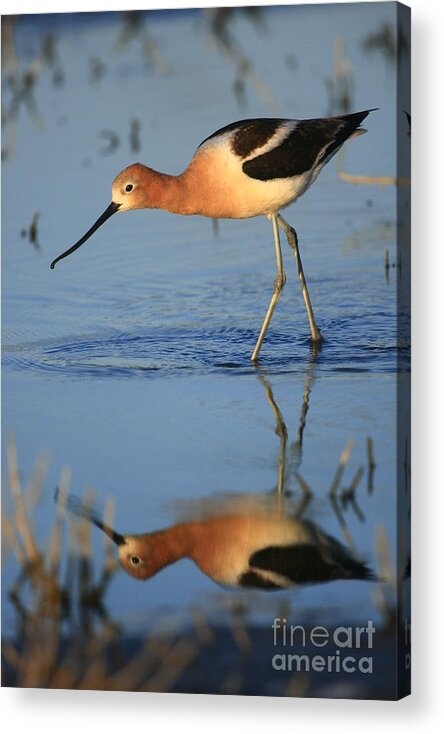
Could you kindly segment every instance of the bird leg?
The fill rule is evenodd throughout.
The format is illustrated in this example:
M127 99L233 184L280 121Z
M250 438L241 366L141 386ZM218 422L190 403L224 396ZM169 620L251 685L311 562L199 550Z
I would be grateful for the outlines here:
M277 220L287 237L288 243L294 253L295 257L304 300L307 312L310 328L312 342L317 343L321 342L323 338L316 322L306 282L301 259L298 244L298 238L295 230L279 213L277 216Z
M275 214L271 217L273 228L274 240L276 253L277 267L277 276L274 283L274 291L255 347L251 359L252 362L257 362L260 349L275 308L279 300L286 281L286 277L283 266L282 255L279 237L278 220Z
M277 497L277 506L278 515L282 513L283 507L284 493L286 482L286 450L288 438L288 431L282 414L279 407L276 402L269 382L265 375L259 373L258 377L264 388L267 400L272 410L276 423L275 434L280 438L280 444L278 464Z
M313 493L308 484L298 472L296 472L296 478L298 481L302 491L303 495L298 505L295 515L297 519L302 519L304 513L311 501L313 496Z

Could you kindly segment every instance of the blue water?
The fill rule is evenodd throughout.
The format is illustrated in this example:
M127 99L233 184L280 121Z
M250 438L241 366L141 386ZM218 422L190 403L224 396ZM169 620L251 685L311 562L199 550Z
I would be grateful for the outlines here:
M118 50L122 15L21 17L15 31L20 69L36 56L44 33L52 28L64 83L54 86L52 69L44 67L33 92L42 122L38 127L24 106L19 110L13 151L2 167L3 349L3 431L15 437L22 475L28 477L38 454L49 454L51 461L42 501L35 511L36 536L44 540L54 519L53 491L63 466L70 466L76 495L93 486L98 507L111 495L116 503L116 528L122 532L143 532L173 522L178 500L208 498L217 492L268 493L276 486L279 442L261 376L266 376L288 427L289 445L297 440L301 410L306 410L302 449L292 461L315 494L307 515L339 539L342 532L326 497L342 450L349 439L356 441L342 483L347 486L360 466L367 467L366 440L372 437L376 462L373 491L368 493L365 473L356 495L365 519L346 510L347 525L360 553L376 568L375 532L382 525L394 549L396 522L396 395L398 368L408 356L406 339L397 351L397 269L384 270L385 252L396 263L396 203L394 187L352 185L338 179L338 164L350 173L374 176L395 175L395 68L379 53L364 53L364 35L393 20L393 4L365 4L263 9L264 28L257 28L243 15L234 18L231 31L272 95L269 106L248 79L242 107L233 92L234 68L212 41L201 12L158 13L144 17L143 26L157 45L162 61L157 69L143 58L140 36ZM298 231L302 257L317 320L325 339L319 354L313 355L293 254L283 242L287 284L262 348L259 370L249 360L272 292L276 269L271 226L264 218L242 221L220 221L216 237L210 220L144 211L112 217L82 249L50 271L48 264L91 226L110 201L111 180L120 169L137 159L165 172L183 171L199 142L214 130L235 119L257 116L310 117L330 114L325 80L333 76L333 43L341 35L354 72L353 110L380 107L366 120L368 134L347 144L342 157L329 163L311 190L284 214ZM165 605L185 618L192 603L216 611L228 592L219 589L186 560L162 572L143 587L120 572L109 589L107 604L113 617L143 625L147 611ZM379 619L373 585L362 582L340 582L286 593L299 615L322 620ZM38 248L20 235L38 210ZM140 153L129 150L130 120L140 119ZM104 155L103 129L117 133L120 142L115 151ZM91 82L91 61L96 56L105 64L103 78ZM5 589L17 571L10 555L2 573ZM254 605L268 621L270 600L259 593ZM293 473L287 483L296 500L301 491ZM12 610L6 605L5 629L12 623ZM404 288L410 274L404 264ZM99 554L102 538L94 537Z

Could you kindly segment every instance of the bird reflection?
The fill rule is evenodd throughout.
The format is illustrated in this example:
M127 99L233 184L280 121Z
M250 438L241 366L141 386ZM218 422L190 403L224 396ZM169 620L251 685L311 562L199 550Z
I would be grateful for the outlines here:
M270 590L286 589L297 584L326 582L341 579L371 580L375 578L368 566L344 545L313 522L305 520L277 505L274 499L246 495L218 500L202 500L197 504L191 517L164 529L139 535L121 534L106 524L91 510L74 497L68 499L68 509L75 514L85 518L103 531L117 546L120 565L132 577L142 580L150 578L167 566L184 558L190 558L204 574L221 586Z

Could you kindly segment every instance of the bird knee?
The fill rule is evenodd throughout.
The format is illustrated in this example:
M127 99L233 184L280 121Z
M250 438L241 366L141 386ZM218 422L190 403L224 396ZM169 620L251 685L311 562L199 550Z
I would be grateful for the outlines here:
M298 239L297 234L295 229L289 225L287 230L286 228L285 232L287 237L288 244L294 251L297 249L298 245Z
M282 271L282 272L278 274L274 282L274 291L277 293L281 293L285 285L286 281L286 275L284 271Z

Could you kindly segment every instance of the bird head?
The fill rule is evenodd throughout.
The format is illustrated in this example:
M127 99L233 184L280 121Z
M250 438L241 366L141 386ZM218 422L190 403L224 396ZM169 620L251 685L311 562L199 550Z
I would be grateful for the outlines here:
M112 186L112 202L118 207L119 211L125 211L149 207L149 193L153 183L153 173L151 169L139 163L134 163L121 171L114 180Z
M153 562L152 545L149 534L141 536L123 536L123 543L119 544L118 549L118 554L119 562L124 571L134 578L141 580L146 580L155 574L158 568Z

